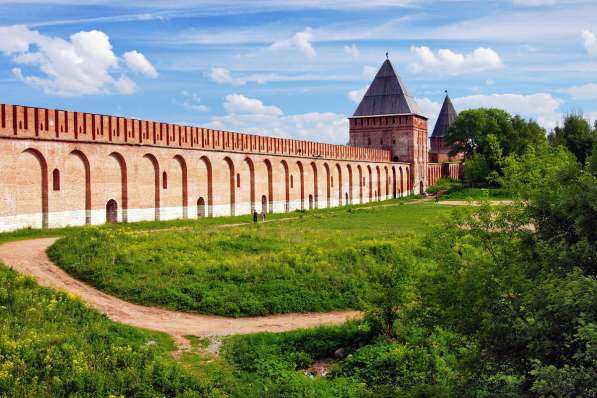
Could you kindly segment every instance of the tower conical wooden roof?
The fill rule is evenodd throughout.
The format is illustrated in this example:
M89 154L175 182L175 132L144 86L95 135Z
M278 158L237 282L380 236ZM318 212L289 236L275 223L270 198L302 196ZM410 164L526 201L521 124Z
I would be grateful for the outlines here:
M446 95L431 137L444 137L447 133L450 126L456 119L458 115L448 95Z
M416 102L399 76L395 71L390 61L386 60L381 67L352 117L378 116L383 115L414 114L420 115L420 111Z

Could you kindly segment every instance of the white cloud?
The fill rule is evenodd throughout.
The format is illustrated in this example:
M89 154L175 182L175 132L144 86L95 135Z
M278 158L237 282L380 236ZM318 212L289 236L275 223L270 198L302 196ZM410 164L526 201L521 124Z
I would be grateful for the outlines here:
M585 112L584 115L584 117L591 121L594 125L595 122L597 122L597 112Z
M133 94L136 90L137 87L134 81L133 81L126 76L122 76L115 80L114 85L117 91L123 94L128 95Z
M158 73L154 67L147 59L144 55L135 50L128 52L123 53L123 57L129 69L142 74L150 78L154 79L158 77Z
M363 77L369 80L372 80L375 76L378 70L378 68L368 65L364 65L362 73Z
M352 57L354 59L358 59L360 54L360 52L358 48L355 44L350 45L352 46L345 45L344 48L344 52L348 55Z
M587 52L590 56L597 56L597 39L596 35L592 32L588 30L583 30L581 34L583 39L583 43L585 48Z
M348 140L348 120L344 115L328 112L324 113L312 112L311 113L288 115L239 115L233 114L213 117L206 127L224 130L237 131L270 136L339 144L345 144Z
M130 14L107 16L100 17L80 18L68 19L48 20L26 24L29 28L36 27L67 25L87 24L108 23L134 22L141 21L161 20L165 19L161 16L148 13L140 13L136 14Z
M309 80L309 76L287 76L271 73L259 73L242 76L233 76L230 70L220 67L213 67L208 76L215 82L219 84L242 85L252 82L259 84L264 84L273 81L292 81Z
M419 39L424 38L430 40L449 40L479 42L494 42L498 41L539 46L558 41L562 46L569 45L569 41L577 39L580 31L583 27L587 29L595 28L595 14L597 6L594 1L580 1L570 0L567 7L561 7L533 8L525 10L515 10L511 12L490 12L480 17L467 19L460 19L448 24L440 25L436 28L422 27L411 30L409 36Z
M261 115L278 116L282 115L282 111L276 106L265 106L261 100L249 98L241 94L232 94L227 96L224 105L225 110L230 114L238 114Z
M355 90L349 91L347 95L348 99L356 103L360 103L365 94L368 89L368 86L364 86L359 89Z
M569 94L569 95L575 99L580 100L592 100L597 99L597 84L593 83L589 83L589 84L578 86L571 87L565 91Z
M116 2L112 0L88 0L86 4L97 6L106 6L116 9L136 9L146 12L147 10L166 11L166 16L173 16L232 15L252 14L256 12L264 12L313 9L336 10L357 10L411 7L426 1L424 0L317 0L252 0L247 8L247 2L242 0L201 0L199 8L197 0L180 0L176 1L168 0L128 0L124 2ZM77 6L81 5L81 0L26 0L27 4L66 6L70 5ZM23 5L23 0L0 0L0 5Z
M313 38L312 30L310 28L306 28L304 31L295 33L291 38L277 41L272 44L269 48L272 50L282 50L295 49L299 51L304 55L309 58L313 58L317 55L315 50L313 47L311 42Z
M562 103L559 99L555 98L550 94L544 93L538 93L529 95L509 94L475 95L456 98L452 98L453 105L458 112L469 109L486 108L495 108L502 109L512 114L535 120L541 125L548 130L553 128L561 121L562 115L559 111L559 108ZM433 101L427 98L417 98L416 100L423 115L429 118L428 125L430 134L432 132L441 108L441 103Z
M438 116L441 109L442 104L431 100L427 98L417 98L416 101L423 116L428 117L428 133L431 134L435 125Z
M410 66L413 72L432 72L445 73L455 75L478 72L497 69L503 66L502 60L497 52L490 48L479 48L468 54L457 53L447 49L441 49L434 53L430 48L425 46L419 47L411 46L411 52L417 58L417 62L412 63Z
M558 110L562 102L558 99L547 93L538 93L529 95L509 94L475 95L453 99L454 106L459 110L472 109L484 107L493 107L505 110L513 114L517 114L527 118L531 118L547 129L553 128L561 119L561 114Z
M178 105L190 110L201 113L209 112L209 107L201 103L201 98L195 93L190 93L184 90L181 93L182 98L182 102L175 99L172 100L173 104Z
M557 0L512 0L512 3L515 5L531 7L540 6L553 5L557 3Z
M214 116L206 126L211 128L272 136L331 143L342 144L346 143L348 139L348 122L345 116L330 112L321 113L317 112L289 115L284 114L277 106L265 106L260 100L248 98L240 94L234 94L226 97L224 104L227 114L223 116Z
M14 76L28 85L42 89L45 93L68 96L73 95L86 95L116 92L124 94L132 94L136 88L136 84L125 75L119 72L119 59L114 53L108 36L100 31L81 31L70 36L68 40L56 37L46 36L22 26L11 26L9 27L0 27L0 51L11 58L13 62L19 66L12 69Z
M0 37L4 38L0 42L0 51L8 55L19 53L26 53L28 50L31 44L43 40L43 36L36 31L31 31L26 26L18 25L13 26L0 26Z
M213 67L210 72L210 76L213 81L219 84L223 84L242 85L246 84L246 81L238 78L233 78L229 70L225 68L219 67Z

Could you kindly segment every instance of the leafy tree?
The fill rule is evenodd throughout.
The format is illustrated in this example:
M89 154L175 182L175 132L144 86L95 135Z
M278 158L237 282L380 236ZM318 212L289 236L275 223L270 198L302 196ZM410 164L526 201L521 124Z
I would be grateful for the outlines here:
M487 177L490 172L489 166L487 160L481 155L475 154L474 156L466 161L464 165L464 179L467 184L471 186L479 185L483 185L487 181Z
M411 328L426 331L441 328L462 337L468 344L452 347L453 352L467 353L458 357L458 387L462 396L559 396L563 397L594 396L597 389L596 365L597 323L597 178L563 147L530 147L524 155L512 155L503 160L504 176L499 181L517 194L521 201L510 207L492 207L488 204L476 209L462 209L425 239L421 256L434 264L420 267L416 285L417 299L411 304L403 322Z
M535 120L526 120L517 114L512 119L513 130L515 133L511 140L506 140L504 147L506 153L513 153L522 154L528 146L539 147L546 145L546 132Z
M594 175L597 175L597 139L593 145L592 154L588 161L589 169Z
M381 334L392 339L398 336L395 326L400 317L400 309L411 300L412 292L412 259L406 259L405 256L396 254L396 258L391 261L390 268L382 272L377 276L379 285L379 289L372 298L374 305L373 309L368 312L367 319L375 333Z
M553 264L564 265L568 268L575 266L581 267L590 274L597 275L597 252L597 177L590 172L588 165L584 171L572 155L562 147L539 151L532 151L520 157L512 157L508 159L503 182L509 188L518 193L527 204L527 213L537 229L538 238L545 243L545 250L551 252L551 260Z
M578 161L583 164L590 155L594 144L597 140L597 124L593 130L588 121L584 118L582 114L570 114L565 117L563 127L556 127L550 136L549 141L553 146L562 145L575 155Z
M487 136L491 134L498 136L513 136L513 128L510 115L505 111L497 109L481 109L467 110L460 113L458 117L450 127L446 136L447 144L453 147L451 154L454 155L463 151L466 159L471 159L475 153L484 153L487 143Z
M528 121L519 116L513 116L503 110L492 108L482 108L462 111L449 129L446 138L448 145L453 146L453 155L463 151L466 158L472 158L475 153L486 153L491 141L490 135L494 136L503 152L504 157L513 153L522 154L528 146L536 146L545 144L545 130L534 121Z
M535 147L545 145L545 131L535 121L528 121L519 116L512 116L505 111L498 109L488 109L482 108L461 112L448 131L446 138L448 145L452 146L452 155L463 151L465 155L465 174L469 183L474 184L486 184L495 185L502 173L502 159L512 154L523 154L528 147ZM473 162L467 166L468 162Z

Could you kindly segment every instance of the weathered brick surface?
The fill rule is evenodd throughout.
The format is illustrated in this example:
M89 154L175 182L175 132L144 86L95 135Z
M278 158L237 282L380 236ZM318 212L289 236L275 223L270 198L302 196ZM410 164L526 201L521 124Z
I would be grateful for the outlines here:
M413 114L406 115L395 115L354 117L350 119L349 129L350 145L363 147L369 149L385 150L389 152L392 160L412 164L407 177L407 190L419 193L424 192L428 186L427 175L428 152L427 143L427 120L423 117Z
M57 227L69 225L101 224L107 221L109 203L115 203L117 221L132 221L246 214L253 210L275 212L363 203L407 195L423 173L426 181L436 181L438 173L460 173L460 165L431 165L427 172L426 141L426 124L416 121L416 130L409 137L417 140L407 144L407 155L398 162L392 160L392 150L344 146L244 134L111 116L7 105L0 106L0 231L29 227Z

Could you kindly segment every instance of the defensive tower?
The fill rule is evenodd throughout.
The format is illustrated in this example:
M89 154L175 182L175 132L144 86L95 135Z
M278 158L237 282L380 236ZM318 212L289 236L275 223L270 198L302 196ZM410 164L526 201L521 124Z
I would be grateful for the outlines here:
M463 158L460 154L451 157L449 154L452 148L447 143L446 136L450 126L456 119L458 115L454 108L450 98L446 91L446 95L430 140L431 144L430 155L430 162L443 162L451 160Z
M393 161L407 162L412 164L412 172L408 177L410 190L416 193L422 193L427 188L427 170L428 156L427 133L427 118L421 115L418 105L397 73L388 58L382 65L352 117L349 118L349 146L383 149L391 151Z

